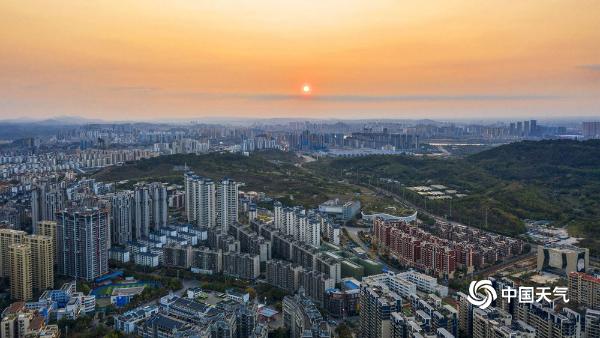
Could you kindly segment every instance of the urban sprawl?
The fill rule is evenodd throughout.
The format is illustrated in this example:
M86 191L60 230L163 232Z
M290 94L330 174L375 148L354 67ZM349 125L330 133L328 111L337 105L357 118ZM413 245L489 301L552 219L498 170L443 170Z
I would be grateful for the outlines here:
M134 182L99 180L90 176L97 171L162 156L181 154L238 153L247 156L266 150L289 152L312 159L324 156L349 157L379 154L406 154L412 156L448 156L461 145L488 146L522 140L599 138L600 122L585 122L578 126L540 125L535 119L487 125L422 122L257 123L250 127L201 124L171 125L99 124L63 127L47 135L17 139L5 145L0 156L0 275L3 287L0 338L68 337L80 330L98 332L97 336L251 338L266 337L319 338L352 336L365 338L446 337L566 338L600 337L600 276L593 271L588 250L542 224L531 222L529 236L511 237L435 217L423 223L416 208L407 213L367 212L358 198L324 200L313 206L294 204L294 200L247 189L243 179L205 177L184 165L174 169L183 184L153 178ZM551 287L568 287L568 294L539 301L524 301L502 297L503 290L542 284ZM487 278L498 296L488 308L476 307L470 300L469 281ZM437 184L407 188L432 200L460 198L468 194Z

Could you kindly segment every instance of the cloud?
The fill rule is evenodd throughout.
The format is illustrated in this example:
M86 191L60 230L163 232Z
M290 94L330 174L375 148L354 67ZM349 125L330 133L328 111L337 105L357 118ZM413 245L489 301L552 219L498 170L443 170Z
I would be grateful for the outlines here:
M396 95L348 94L324 95L313 94L309 95L277 93L263 93L223 92L183 91L172 90L156 87L134 86L125 86L121 87L110 87L111 90L141 95L163 96L188 99L213 100L235 100L258 101L308 101L348 103L355 102L373 103L396 102L469 102L496 101L534 101L557 100L565 97L553 95L529 94L514 95L502 94L464 94L456 95L438 94L404 95L400 94Z
M236 99L260 101L283 101L300 100L311 101L334 102L397 102L458 101L527 101L550 100L562 99L562 96L548 95L537 95L533 94L521 95L476 94L450 95L426 94L428 95L362 95L356 94L334 95L320 95L314 94L309 96L274 93L217 93L195 92L189 92L187 93L179 93L183 96L206 99Z
M594 71L600 71L600 64L586 64L584 65L579 65L578 68L581 68Z
M466 94L464 95L386 95L382 96L376 95L333 95L315 96L315 100L339 102L382 102L405 101L504 101L539 100L556 99L560 98L556 96L540 95L488 95Z
M142 86L113 86L108 88L113 91L130 92L154 92L159 91L162 89L158 87Z

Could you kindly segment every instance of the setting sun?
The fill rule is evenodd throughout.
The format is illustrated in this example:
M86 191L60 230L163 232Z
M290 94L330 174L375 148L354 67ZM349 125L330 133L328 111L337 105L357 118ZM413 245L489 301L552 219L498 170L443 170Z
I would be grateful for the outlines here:
M59 0L41 10L38 2L30 0L0 0L2 19L0 34L0 118L9 119L18 116L45 118L55 113L117 119L194 118L198 116L230 116L289 117L308 114L312 117L409 117L419 111L430 117L453 118L458 111L473 118L491 114L529 117L531 113L546 116L578 115L597 116L599 110L597 96L600 51L598 21L600 1L537 0L506 3L498 0L476 2L464 0L434 2L334 0L317 2L292 1L174 1L167 6L163 2L132 0L81 1ZM312 98L310 109L293 99Z
M311 93L311 88L309 84L304 84L302 88L302 90L303 94L307 95Z

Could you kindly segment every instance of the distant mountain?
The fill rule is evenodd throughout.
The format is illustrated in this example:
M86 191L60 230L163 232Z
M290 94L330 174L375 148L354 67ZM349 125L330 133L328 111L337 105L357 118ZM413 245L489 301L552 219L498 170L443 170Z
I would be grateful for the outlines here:
M76 116L68 116L58 116L45 119L25 118L21 118L0 120L0 124L30 124L32 123L44 125L79 125L93 123L107 123L106 121L99 119L92 119Z
M59 116L43 120L37 121L37 123L42 124L68 125L78 125L94 123L108 123L104 120L98 119L92 119L76 116Z

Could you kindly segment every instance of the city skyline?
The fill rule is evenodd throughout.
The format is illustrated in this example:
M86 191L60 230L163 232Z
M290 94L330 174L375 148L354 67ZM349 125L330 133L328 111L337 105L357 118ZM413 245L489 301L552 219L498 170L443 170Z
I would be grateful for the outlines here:
M201 338L600 338L600 0L509 1L289 0L150 1L124 0L44 2L0 0L0 333L0 338L86 338L90 337Z
M543 3L539 1L508 5L497 1L478 3L448 1L443 3L401 4L390 0L371 4L357 1L317 3L295 2L239 2L199 3L179 1L166 5L138 1L91 3L58 2L43 9L20 2L9 1L0 4L4 17L0 37L3 43L0 59L0 119L29 118L40 119L65 115L108 120L154 120L228 117L267 118L277 117L332 118L518 118L597 117L600 105L596 95L600 78L600 34L596 20L600 5L592 1Z

